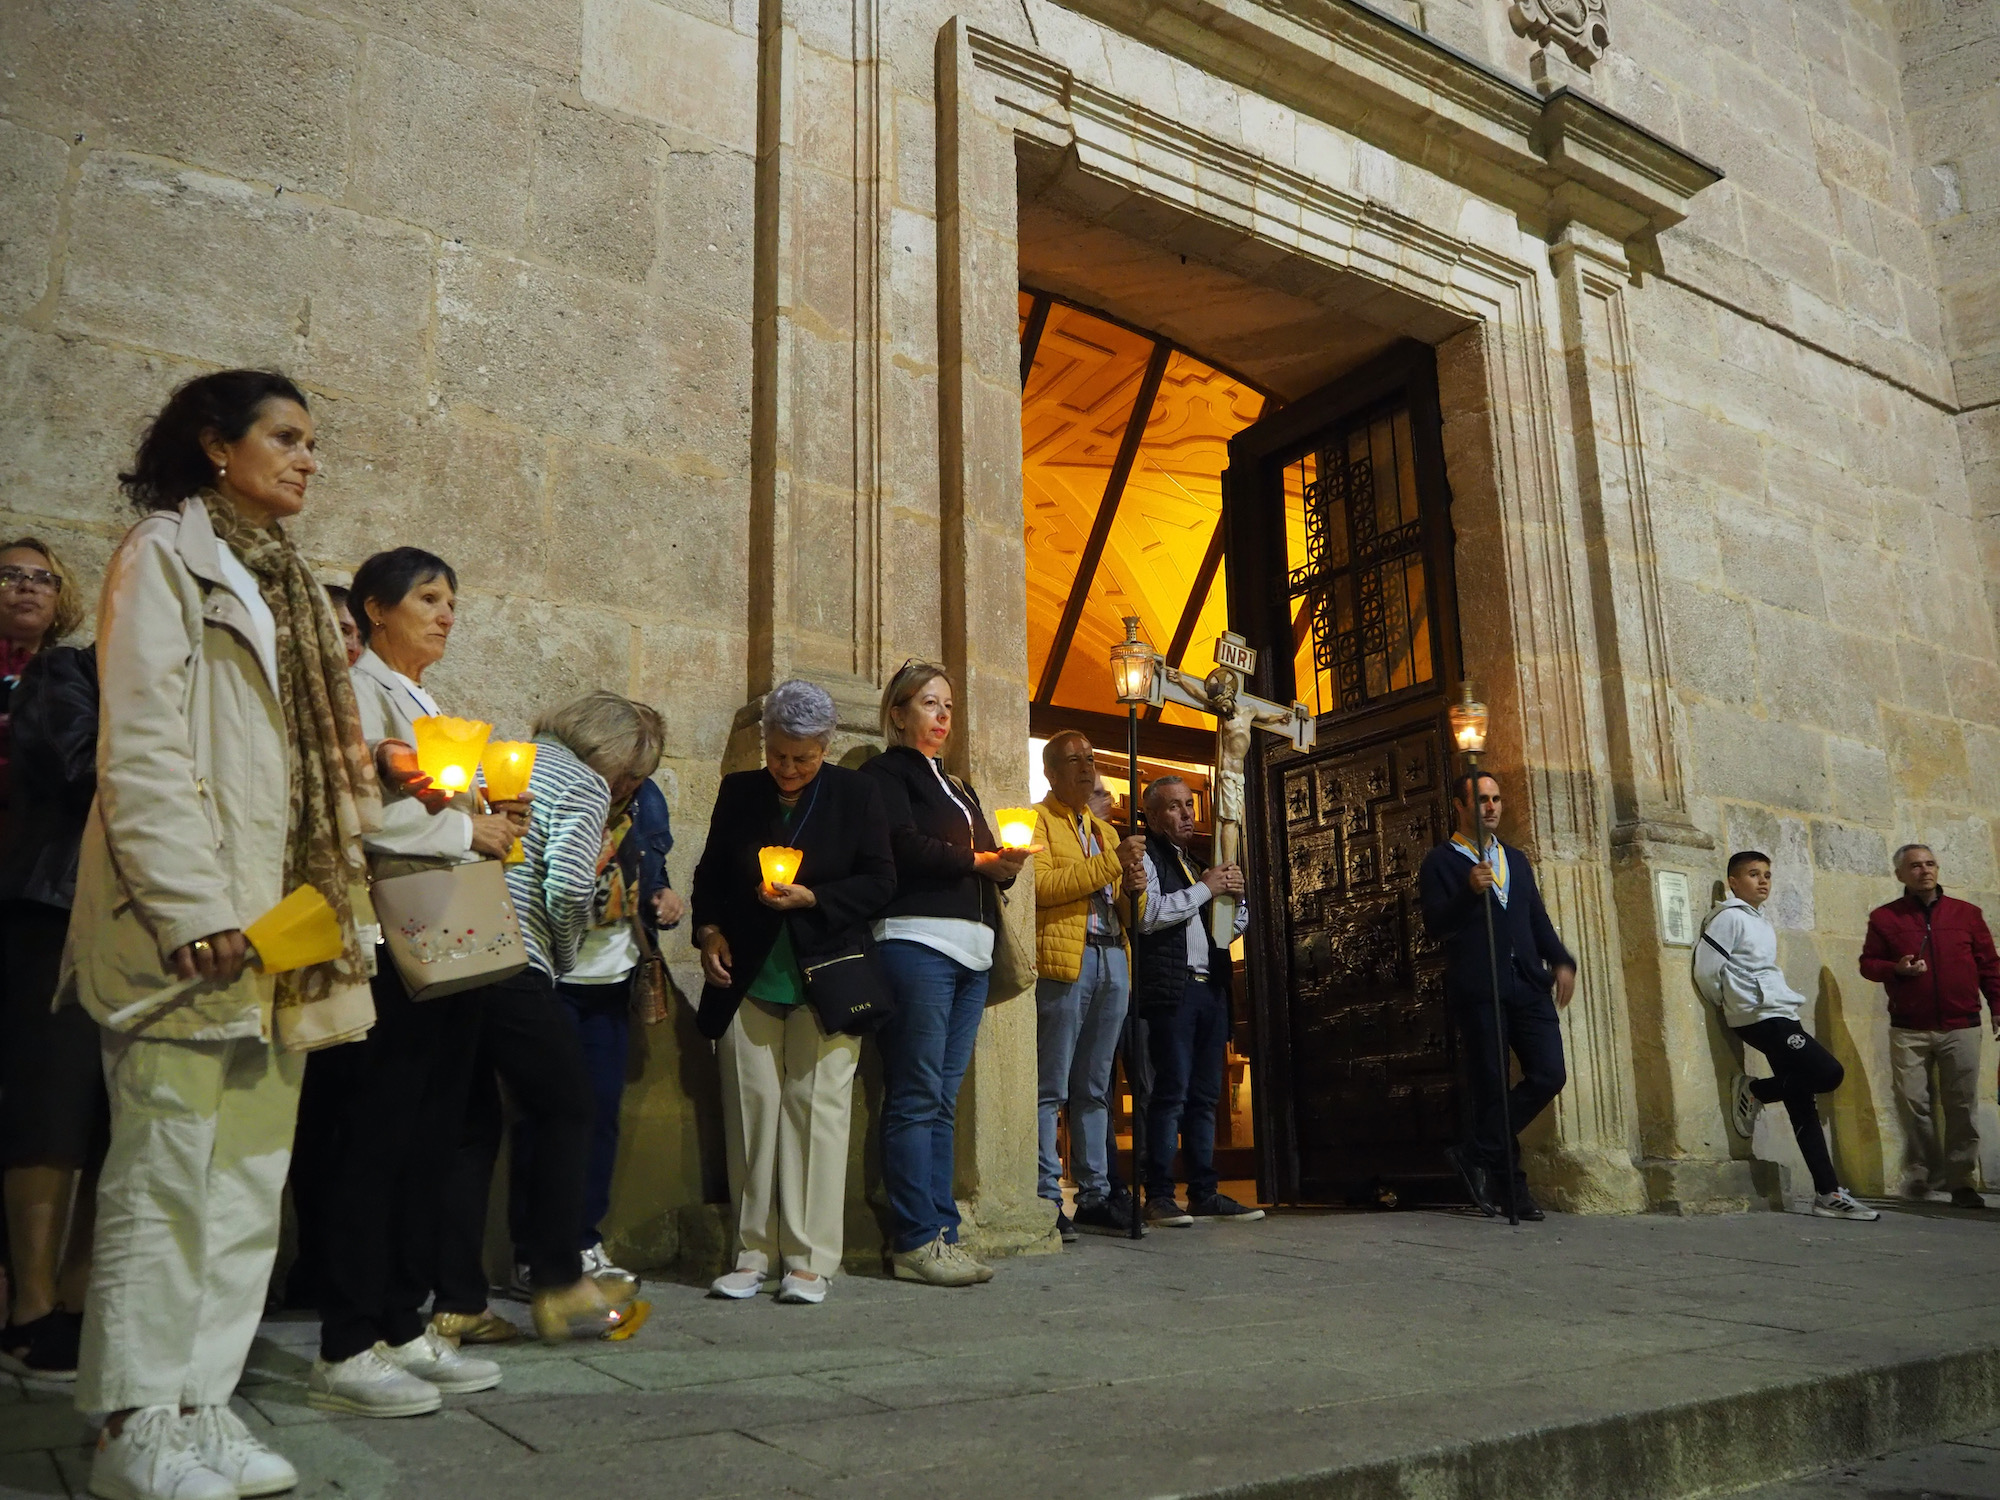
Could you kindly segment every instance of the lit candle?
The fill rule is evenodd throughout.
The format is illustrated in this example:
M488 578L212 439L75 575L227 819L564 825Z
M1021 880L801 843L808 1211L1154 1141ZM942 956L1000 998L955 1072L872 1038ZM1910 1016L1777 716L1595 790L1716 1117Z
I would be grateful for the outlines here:
M536 753L536 745L531 742L491 741L485 748L481 763L485 776L487 795L493 802L509 802L519 800L527 791Z
M493 727L487 723L444 716L425 716L413 723L419 767L435 785L453 793L463 792L472 786L474 774Z
M1036 818L1036 808L997 808L994 815L998 827L999 839L1002 846L1011 849L1026 849L1032 845Z
M768 846L759 849L759 862L765 882L770 885L789 884L799 869L803 856L799 849L781 846Z

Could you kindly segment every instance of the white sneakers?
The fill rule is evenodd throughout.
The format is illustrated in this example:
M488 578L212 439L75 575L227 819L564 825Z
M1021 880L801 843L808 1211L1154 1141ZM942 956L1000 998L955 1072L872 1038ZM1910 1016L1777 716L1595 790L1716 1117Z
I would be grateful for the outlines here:
M175 1406L155 1406L131 1412L117 1437L111 1437L108 1424L100 1433L89 1480L89 1493L101 1500L225 1500L278 1493L296 1486L299 1477L289 1462L257 1441L228 1407L204 1407L192 1416L183 1416Z
M583 1274L592 1278L610 1295L630 1296L636 1292L639 1284L639 1276L609 1261L601 1242L581 1252L581 1267Z
M991 1280L994 1273L957 1244L945 1241L941 1232L932 1241L908 1251L896 1252L891 1256L894 1278L950 1287L967 1286Z
M761 1288L766 1278L766 1272L756 1269L739 1268L716 1278L711 1284L709 1295L732 1300L741 1300L754 1297Z
M254 1437L241 1419L226 1405L200 1407L193 1416L183 1419L190 1426L193 1445L204 1466L234 1484L235 1493L244 1500L281 1493L297 1486L299 1477L292 1464Z
M797 1304L818 1304L824 1302L828 1293L829 1279L824 1276L801 1277L795 1273L787 1272L782 1278L776 1300L782 1303Z
M441 1408L442 1400L439 1388L406 1370L390 1356L389 1347L381 1341L348 1359L332 1363L317 1357L308 1378L307 1403L310 1407L368 1417L390 1418L428 1414Z
M1811 1212L1814 1216L1861 1221L1873 1221L1880 1218L1879 1211L1859 1202L1843 1187L1837 1187L1832 1193L1815 1196Z
M1751 1080L1746 1073L1740 1072L1735 1075L1732 1090L1731 1109L1732 1125L1738 1135L1747 1141L1753 1137L1756 1123L1765 1103L1757 1098L1751 1088Z
M446 1394L467 1394L491 1389L501 1384L502 1372L498 1363L463 1353L452 1341L427 1327L424 1333L406 1344L394 1347L378 1342L376 1350L406 1372Z

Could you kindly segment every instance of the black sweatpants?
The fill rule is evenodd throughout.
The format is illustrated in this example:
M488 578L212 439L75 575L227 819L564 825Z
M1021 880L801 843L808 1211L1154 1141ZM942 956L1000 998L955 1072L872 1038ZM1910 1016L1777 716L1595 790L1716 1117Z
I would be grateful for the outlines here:
M1764 1055L1772 1067L1772 1077L1751 1080L1751 1091L1762 1103L1784 1102L1802 1156L1810 1172L1817 1195L1831 1194L1839 1185L1821 1127L1815 1096L1836 1090L1844 1080L1844 1068L1838 1060L1803 1029L1797 1019L1773 1018L1731 1029L1751 1047Z
M441 1310L475 1311L462 1305L472 1286L485 1284L482 1257L488 1192L499 1147L499 1108L491 1080L497 1076L514 1108L532 1122L537 1148L520 1184L527 1198L519 1223L533 1289L568 1287L582 1275L579 1247L585 1219L586 1180L595 1103L579 1033L556 998L550 978L533 968L481 993L479 1076L472 1090L472 1106L462 1121L458 1150L443 1195L446 1207L435 1279Z

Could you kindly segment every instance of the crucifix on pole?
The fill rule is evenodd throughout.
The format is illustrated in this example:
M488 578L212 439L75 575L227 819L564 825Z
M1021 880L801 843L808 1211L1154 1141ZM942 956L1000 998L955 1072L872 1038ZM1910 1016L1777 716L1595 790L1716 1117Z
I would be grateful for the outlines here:
M1217 739L1211 770L1212 865L1241 865L1244 845L1245 765L1255 729L1286 736L1298 751L1310 750L1316 743L1316 719L1304 703L1281 705L1247 692L1242 684L1255 670L1256 652L1234 631L1224 633L1214 644L1215 669L1199 680L1163 664L1153 676L1152 704L1171 703L1216 717ZM1228 948L1234 937L1239 896L1221 893L1210 904L1210 931L1216 946Z

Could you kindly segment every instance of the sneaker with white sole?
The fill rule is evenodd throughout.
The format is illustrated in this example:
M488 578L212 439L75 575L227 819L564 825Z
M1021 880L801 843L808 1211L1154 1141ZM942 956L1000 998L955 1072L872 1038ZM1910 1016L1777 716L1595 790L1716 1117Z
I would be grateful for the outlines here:
M975 1266L956 1246L946 1243L941 1232L931 1240L910 1250L894 1252L891 1257L893 1278L944 1287L956 1287L972 1285L984 1279Z
M347 1359L331 1363L317 1357L307 1381L307 1404L312 1407L366 1417L390 1418L423 1415L439 1410L443 1398L437 1387L402 1368L385 1354L387 1345L379 1343Z
M767 1273L762 1270L741 1267L715 1279L710 1286L709 1295L732 1300L741 1300L751 1298L757 1295L767 1278Z
M1748 1140L1753 1137L1756 1123L1764 1107L1764 1101L1757 1098L1752 1089L1752 1081L1746 1073L1740 1072L1735 1075L1732 1088L1731 1113L1733 1128L1741 1138Z
M468 1394L494 1388L502 1382L502 1368L495 1362L462 1352L457 1345L432 1329L426 1328L425 1332L409 1342L399 1346L378 1345L379 1352L406 1372L448 1394Z
M782 1278L776 1300L783 1303L812 1305L824 1302L828 1293L829 1279L824 1276L803 1277L788 1271Z
M1873 1221L1880 1218L1879 1211L1859 1202L1843 1187L1835 1189L1832 1193L1815 1196L1811 1212L1814 1216L1862 1221Z
M636 1292L640 1279L636 1274L612 1263L600 1243L581 1252L581 1267L583 1274L597 1281L607 1294L618 1293L628 1296Z
M204 1465L234 1483L236 1494L245 1498L267 1496L290 1490L300 1482L297 1471L289 1461L253 1436L242 1419L226 1404L201 1407L187 1419L194 1448Z
M89 1493L101 1500L234 1500L239 1491L229 1477L205 1465L192 1440L192 1422L183 1418L175 1406L153 1406L131 1411L116 1438L111 1435L108 1423L100 1432L89 1478Z
M971 1268L978 1283L983 1283L992 1280L995 1274L992 1268L971 1254L961 1242L948 1242L945 1248L947 1253L963 1264Z

